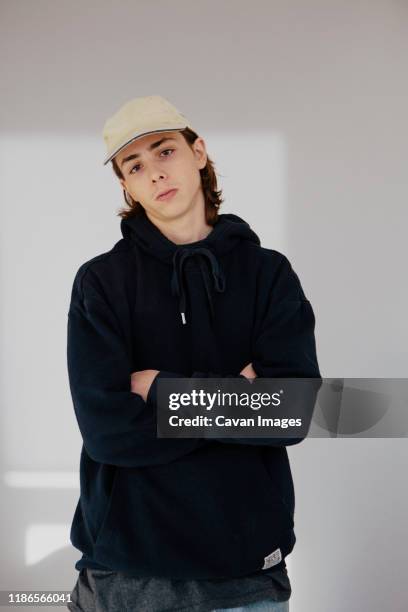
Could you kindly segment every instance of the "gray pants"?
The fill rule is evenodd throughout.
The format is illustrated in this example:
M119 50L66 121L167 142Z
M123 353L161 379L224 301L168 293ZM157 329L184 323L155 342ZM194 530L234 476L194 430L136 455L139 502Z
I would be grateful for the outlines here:
M71 603L67 603L67 607L70 612L118 612L126 610L121 593L120 583L118 583L119 575L114 573L100 572L102 581L102 574L107 575L101 583L98 577L98 587L97 589L93 573L99 574L96 570L89 571L83 568L79 573L77 581L71 593Z
M82 569L79 574L78 579L71 593L71 603L66 604L69 612L158 612L158 604L151 601L148 596L142 603L138 599L137 610L129 606L129 601L132 601L132 587L135 581L123 577L121 573ZM194 606L194 610L198 612L289 612L289 601L278 602L270 599L265 599L256 602L232 608L215 608L209 609L205 604ZM174 604L175 593L172 593L168 600L173 600L173 604L163 600L161 608L161 612L175 612L179 606ZM189 606L183 605L183 599L178 599L176 594L177 603L180 603L180 611L189 612Z

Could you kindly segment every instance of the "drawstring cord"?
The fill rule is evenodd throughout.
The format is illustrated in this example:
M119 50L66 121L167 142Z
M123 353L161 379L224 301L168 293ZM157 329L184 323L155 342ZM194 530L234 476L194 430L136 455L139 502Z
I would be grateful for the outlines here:
M179 296L179 309L183 324L186 324L186 297L185 292L184 263L187 257L199 256L198 263L209 303L212 320L215 316L209 275L207 266L202 259L205 257L210 265L212 274L214 287L217 292L225 292L225 277L220 267L217 259L211 250L205 247L193 248L183 247L176 250L173 256L173 272L171 282L172 295Z

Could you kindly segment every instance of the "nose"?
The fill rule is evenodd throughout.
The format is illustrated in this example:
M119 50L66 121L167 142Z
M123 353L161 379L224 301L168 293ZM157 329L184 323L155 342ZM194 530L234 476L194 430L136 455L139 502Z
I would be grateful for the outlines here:
M163 179L167 176L166 175L162 169L158 169L152 168L151 173L151 179L153 183L157 182L159 179Z
M162 173L160 173L160 174L152 176L152 182L155 183L159 180L161 179L161 180L165 178L164 174Z

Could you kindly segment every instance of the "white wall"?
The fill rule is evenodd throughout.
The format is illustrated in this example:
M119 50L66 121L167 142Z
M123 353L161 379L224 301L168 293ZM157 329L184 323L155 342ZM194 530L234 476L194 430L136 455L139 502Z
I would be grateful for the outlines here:
M324 377L406 377L408 336L405 232L407 224L408 86L408 5L402 0L221 1L92 1L2 0L0 11L2 95L0 124L1 266L1 457L0 589L71 589L77 576L74 563L82 555L68 543L68 533L77 498L80 439L69 393L65 357L66 320L73 274L82 262L111 248L120 237L118 210L123 196L110 167L103 167L102 123L127 99L160 93L186 114L205 141L217 168L226 201L221 212L235 212L246 219L268 247L283 251L291 261L314 308L319 362ZM408 594L405 584L408 556L406 466L408 455L406 438L387 439L311 439L289 449L296 490L296 547L287 560L293 591L290 612L401 612L408 608Z

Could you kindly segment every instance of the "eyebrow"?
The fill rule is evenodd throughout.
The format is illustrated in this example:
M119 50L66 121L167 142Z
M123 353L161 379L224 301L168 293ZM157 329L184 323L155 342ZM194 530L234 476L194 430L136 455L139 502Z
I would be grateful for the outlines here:
M164 137L157 141L156 141L149 145L148 150L152 150L160 146L163 142L168 141L173 141L177 142L176 138L170 137ZM134 159L140 158L140 154L136 153L134 153L124 158L121 163L121 168L127 162Z

